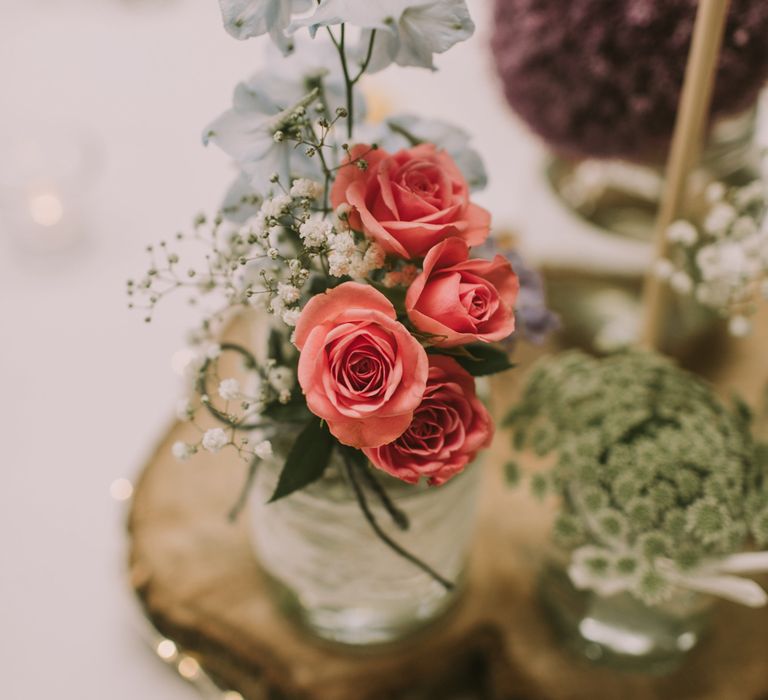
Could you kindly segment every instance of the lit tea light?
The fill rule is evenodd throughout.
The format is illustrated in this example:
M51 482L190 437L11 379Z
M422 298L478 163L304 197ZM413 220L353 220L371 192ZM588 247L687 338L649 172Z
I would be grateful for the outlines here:
M178 656L178 650L176 644L171 640L167 639L163 639L156 645L156 651L159 657L165 661L172 661Z
M87 232L88 193L97 173L100 159L97 146L91 137L72 130L40 125L33 128L23 126L8 128L5 134L0 135L0 152L5 153L0 165L0 217L3 229L21 247L37 252L52 252L68 248L80 241Z
M194 680L200 675L200 665L194 658L186 656L179 661L177 668L180 675L187 680Z
M127 478L118 478L111 483L110 488L110 494L113 499L117 501L127 501L132 497L134 489L132 484Z
M57 194L50 192L40 192L29 196L29 209L32 220L42 226L48 227L56 225L61 221L64 211L61 199Z

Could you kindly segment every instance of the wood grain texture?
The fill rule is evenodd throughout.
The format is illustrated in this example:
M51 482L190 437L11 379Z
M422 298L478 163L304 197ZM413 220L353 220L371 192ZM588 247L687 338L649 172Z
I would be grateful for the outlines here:
M717 606L713 632L674 675L657 678L616 672L589 665L561 648L540 612L536 597L536 577L551 518L552 504L535 502L524 490L512 491L502 487L501 467L509 455L507 436L500 434L486 463L481 515L466 593L453 611L432 628L394 648L370 652L346 650L314 640L276 612L249 542L245 516L234 525L225 517L241 486L246 467L235 456L203 454L183 464L170 456L171 443L189 436L189 425L173 425L147 463L136 489L129 521L131 581L149 617L159 630L198 658L205 670L227 687L237 690L248 700L295 698L302 700L373 700L430 698L448 700L456 688L465 688L464 698L548 700L755 700L768 697L768 610L754 610L723 602ZM754 402L768 377L767 334L761 332L709 366L725 391L740 389ZM510 401L524 373L522 367L497 382L494 396L501 404ZM522 349L522 365L528 365L537 353Z

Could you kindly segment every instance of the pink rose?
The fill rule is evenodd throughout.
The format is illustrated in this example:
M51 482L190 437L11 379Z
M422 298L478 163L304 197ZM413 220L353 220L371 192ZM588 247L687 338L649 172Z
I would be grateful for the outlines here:
M295 343L301 352L298 367L298 378L311 411L327 422L330 430L340 442L355 447L374 447L390 442L402 434L411 422L414 410L422 400L428 371L428 358L423 348L397 319L395 309L384 295L367 285L348 282L311 299L302 310L295 330Z
M424 259L423 271L409 287L406 297L406 308L409 318L417 329L435 336L430 342L441 347L451 347L476 341L492 342L501 340L509 336L515 329L514 306L519 289L519 281L507 260L498 254L493 261L469 258L469 249L463 241L449 238L431 249Z
M467 182L450 156L433 145L425 143L393 154L380 150L371 151L369 146L358 145L351 149L350 162L339 170L331 192L331 200L335 208L344 203L351 205L350 224L353 229L362 231L382 246L386 252L407 259L423 256L431 247L447 238L457 237L472 245L481 244L489 234L490 216L486 210L470 202ZM367 162L367 168L361 170L354 162L361 158Z
M375 466L408 483L416 483L422 477L428 478L431 485L439 485L462 471L467 464L473 460L480 449L488 446L493 436L493 422L485 407L476 396L474 378L453 359L446 356L429 355L429 375L423 399L406 431L394 441L380 447L363 449L364 453Z

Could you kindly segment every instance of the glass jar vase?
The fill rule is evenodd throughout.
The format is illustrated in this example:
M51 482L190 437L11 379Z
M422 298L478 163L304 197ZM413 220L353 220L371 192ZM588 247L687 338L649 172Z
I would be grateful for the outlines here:
M664 157L644 163L634 163L618 160L588 159L571 160L553 154L544 164L539 181L533 187L530 228L561 231L569 237L568 253L553 254L545 272L550 306L561 316L565 341L601 353L611 352L633 344L639 336L642 312L641 297L644 276L652 262L652 239L664 181ZM717 181L730 186L742 186L759 176L761 153L755 142L755 108L741 114L718 121L713 127L698 165L691 174L685 212L693 216L705 206L707 185ZM717 315L701 306L690 296L670 295L661 341L663 351L684 360L693 355L705 338L710 345L717 340L722 328Z
M569 648L593 662L622 670L661 674L674 670L705 634L709 621L713 600L710 596L678 588L670 599L659 605L647 605L628 592L607 596L600 595L594 591L576 589L567 572L565 554L552 558L546 563L540 579L540 600L549 619L562 642Z
M409 485L376 471L376 479L386 490L392 502L409 518L408 530L400 530L373 491L369 489L365 496L375 520L391 539L454 585L449 589L387 546L375 533L364 516L336 451L323 477L306 488L269 504L289 444L280 449L275 439L275 458L263 462L259 467L251 494L251 534L257 557L271 584L277 601L283 612L323 639L351 645L366 645L393 642L431 623L452 605L461 590L473 531L481 471L477 462L442 486Z

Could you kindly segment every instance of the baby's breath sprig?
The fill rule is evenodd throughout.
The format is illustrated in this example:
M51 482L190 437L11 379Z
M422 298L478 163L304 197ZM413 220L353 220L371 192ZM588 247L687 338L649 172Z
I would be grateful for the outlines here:
M768 210L768 193L763 179L756 179L741 187L728 187L719 181L710 184L705 193L705 208L699 220L691 221L684 219L673 222L666 233L672 248L669 257L658 260L655 267L656 274L667 282L674 291L682 295L693 295L698 302L729 319L729 331L736 336L744 336L751 331L751 317L760 298L768 298L768 222L765 215Z

